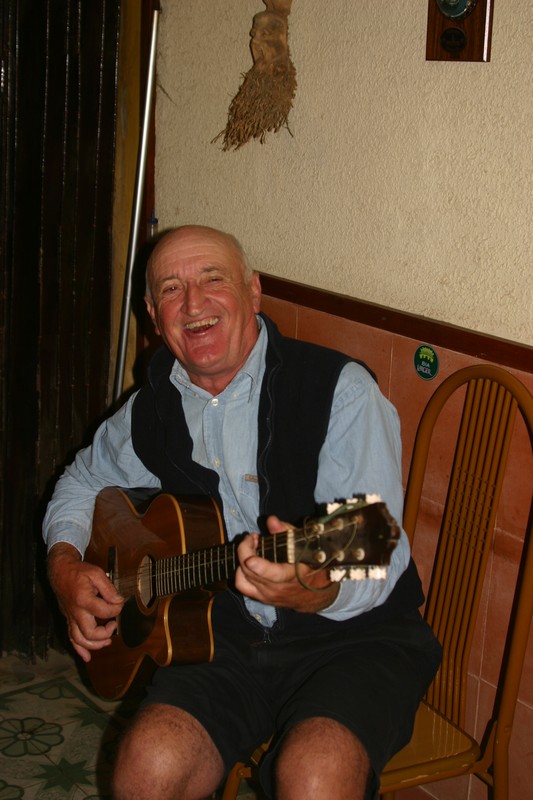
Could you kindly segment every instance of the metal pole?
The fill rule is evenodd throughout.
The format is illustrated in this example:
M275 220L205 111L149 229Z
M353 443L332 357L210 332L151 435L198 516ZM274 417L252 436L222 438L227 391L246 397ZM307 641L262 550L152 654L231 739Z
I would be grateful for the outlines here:
M147 147L155 83L155 73L157 38L158 25L160 10L159 2L154 3L152 28L143 122L139 144L133 208L128 249L128 257L125 276L115 375L113 395L114 402L122 395L123 388L126 356L131 310L131 295L133 268L137 252L137 245L144 185Z

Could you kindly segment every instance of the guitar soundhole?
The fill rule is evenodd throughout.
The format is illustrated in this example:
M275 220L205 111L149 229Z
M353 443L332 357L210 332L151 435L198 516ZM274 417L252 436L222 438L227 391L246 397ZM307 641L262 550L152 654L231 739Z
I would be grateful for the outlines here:
M127 647L134 648L140 646L150 635L154 627L155 619L155 615L148 616L140 613L135 598L131 597L126 603L123 608L120 617L120 633L124 643Z
M148 554L141 560L137 575L137 594L142 604L147 608L151 606L155 599L156 595L154 585L154 563L152 558Z

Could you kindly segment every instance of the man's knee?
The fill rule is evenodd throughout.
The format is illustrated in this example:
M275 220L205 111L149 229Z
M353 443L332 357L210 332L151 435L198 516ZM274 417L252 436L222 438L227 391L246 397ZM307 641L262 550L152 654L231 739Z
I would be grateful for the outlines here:
M370 761L365 748L358 738L347 728L333 719L322 717L314 717L297 724L287 735L281 747L276 766L276 781L279 796L286 798L324 797L329 796L341 799L357 800L364 797L370 774Z
M171 706L155 705L142 709L126 732L119 748L113 778L113 797L117 800L142 800L173 797L192 798L206 797L215 790L223 775L223 764L216 748L205 730L198 721L185 712Z

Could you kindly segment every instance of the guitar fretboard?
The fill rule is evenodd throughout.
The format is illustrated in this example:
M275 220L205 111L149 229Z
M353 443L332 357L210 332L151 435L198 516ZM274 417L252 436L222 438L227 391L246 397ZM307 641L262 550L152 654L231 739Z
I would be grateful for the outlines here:
M229 579L234 575L238 564L236 543L230 543L157 560L153 565L153 579L151 583L156 596L161 597ZM261 536L257 554L273 562L292 561L293 532Z

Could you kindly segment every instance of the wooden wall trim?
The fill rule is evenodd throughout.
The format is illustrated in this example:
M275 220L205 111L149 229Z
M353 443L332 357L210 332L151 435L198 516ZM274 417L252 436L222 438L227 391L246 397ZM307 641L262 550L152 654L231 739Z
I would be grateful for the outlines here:
M533 373L533 347L523 344L474 331L354 298L302 284L264 273L260 273L263 294L344 318L410 338L472 356L507 367Z

